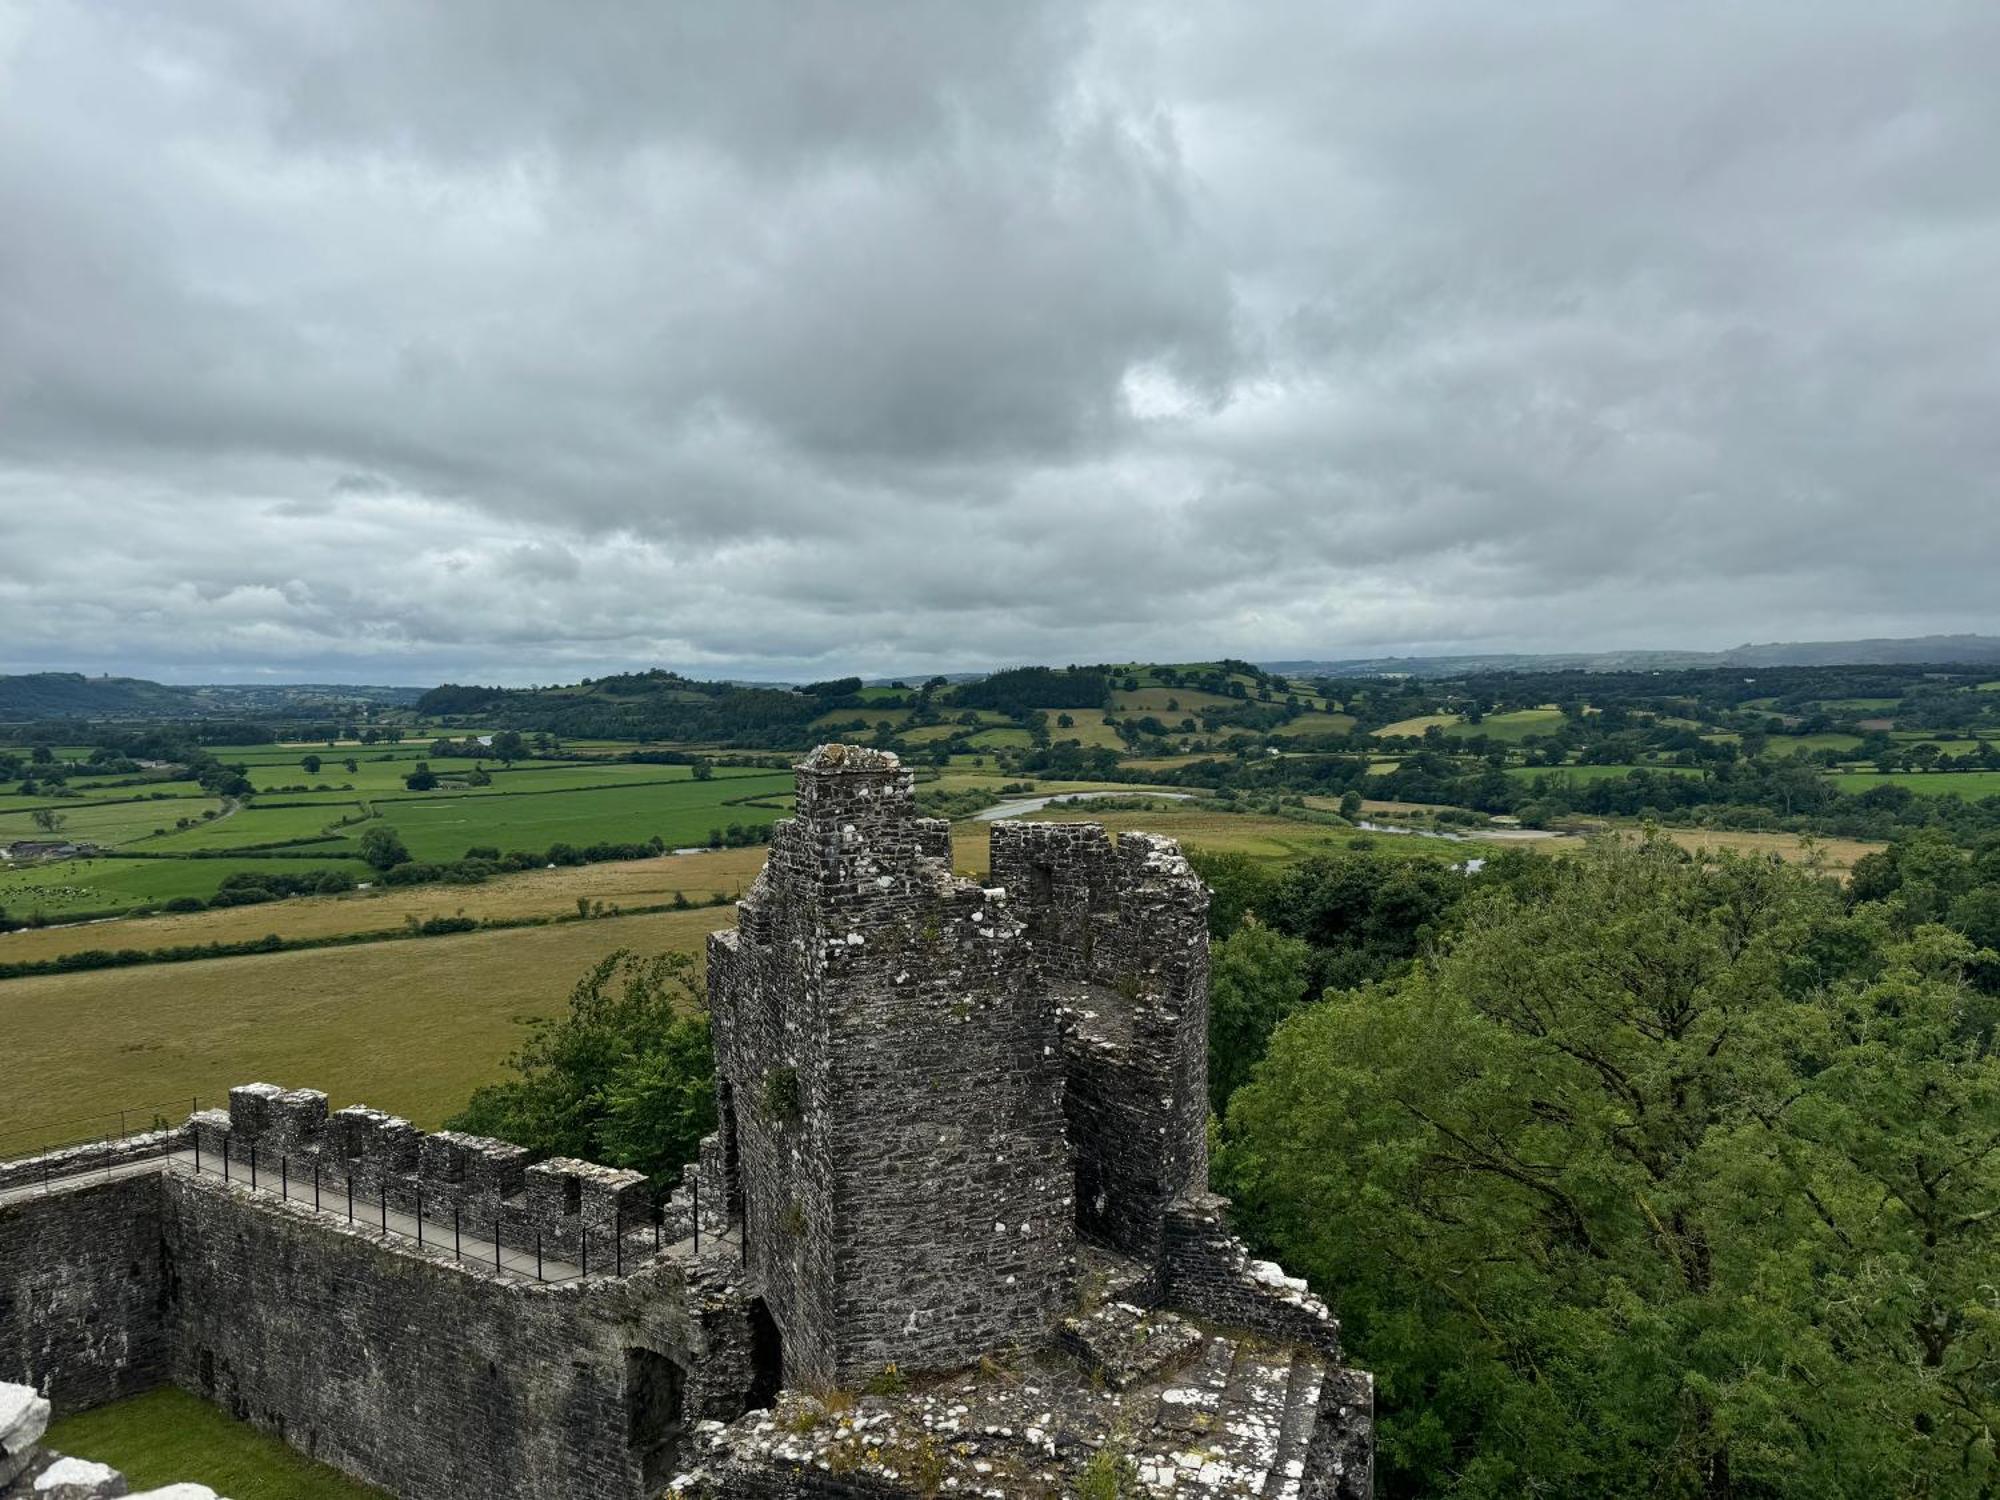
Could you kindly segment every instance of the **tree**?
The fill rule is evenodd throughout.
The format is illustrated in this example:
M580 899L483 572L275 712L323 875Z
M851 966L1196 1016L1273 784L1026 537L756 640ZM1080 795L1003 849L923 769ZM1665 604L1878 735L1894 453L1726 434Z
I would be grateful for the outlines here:
M31 817L35 827L41 832L52 835L59 833L67 823L66 815L59 811L49 808L38 808L32 811Z
M695 1155L700 1139L715 1128L713 1055L698 966L683 952L643 957L623 948L596 963L574 986L564 1015L531 1021L529 1039L505 1064L516 1077L477 1089L449 1127L511 1140L539 1154L573 1156L643 1171L663 1186Z
M315 775L320 772L322 765L321 757L316 754L309 753L301 758L301 767L310 775Z
M419 761L414 770L405 780L405 784L408 789L416 791L428 791L436 788L439 780L427 762Z
M342 763L345 771L350 774L355 774L358 770L358 763L356 759L352 757L344 758Z
M713 766L707 760L697 760L692 767L692 778L697 781L707 781L713 778Z
M361 836L359 842L360 857L374 869L385 872L395 866L409 861L410 854L399 834L391 827L377 826L367 829Z
M1251 1081L1232 1097L1216 1174L1250 1228L1338 1300L1354 1361L1378 1373L1382 1495L1972 1496L1992 1493L2000 1412L2000 1326L1990 1295L2000 1270L2000 1062L1994 1053L1994 1004L1965 983L1970 945L1935 926L1899 936L1890 907L1845 908L1831 885L1800 869L1740 859L1696 860L1660 841L1595 847L1534 886L1477 897L1444 951L1397 979L1309 1006L1280 1027Z
M510 765L515 761L525 758L527 749L521 733L513 730L502 730L492 736L490 748L503 765Z
M1273 1029L1305 1001L1311 953L1305 942L1276 933L1247 913L1231 936L1215 947L1211 964L1208 1073L1211 1108L1222 1115L1232 1094L1248 1077L1252 1067L1263 1055Z
M1351 789L1342 794L1338 805L1340 814L1350 820L1357 818L1363 810L1363 798L1358 791Z

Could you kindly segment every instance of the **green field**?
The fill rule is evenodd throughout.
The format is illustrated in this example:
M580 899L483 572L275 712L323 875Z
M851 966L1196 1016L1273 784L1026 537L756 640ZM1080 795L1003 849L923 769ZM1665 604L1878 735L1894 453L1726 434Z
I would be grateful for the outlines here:
M1351 732L1357 723L1354 717L1345 713L1308 712L1272 732L1274 737L1292 737L1314 735L1339 735Z
M1845 752L1858 749L1863 742L1859 736L1843 733L1828 732L1799 736L1777 736L1768 741L1770 752L1778 755L1795 754L1828 749Z
M49 1450L110 1465L121 1470L134 1488L147 1491L183 1482L204 1484L233 1500L386 1500L385 1495L295 1451L282 1440L236 1420L193 1394L168 1386L59 1420L43 1439Z
M212 897L225 877L233 873L277 871L296 874L309 870L341 869L361 880L373 878L371 869L334 849L323 859L274 861L251 858L161 859L122 859L113 857L33 864L19 868L0 868L0 907L17 919L37 912L55 920L74 913L110 912L156 904L178 896ZM107 929L102 946L119 947L115 929ZM0 962L6 959L8 935L0 932Z
M2000 770L1992 771L1896 772L1885 776L1879 773L1853 772L1834 773L1833 779L1843 792L1863 793L1886 782L1904 786L1918 794L1939 796L1954 794L1971 802L2000 794Z
M1488 715L1479 723L1461 722L1446 729L1446 733L1453 738L1468 738L1481 735L1502 743L1517 743L1533 736L1551 734L1562 725L1563 716L1560 710L1552 708L1535 708Z
M541 850L553 843L642 842L657 835L670 847L705 843L711 830L735 823L760 827L785 814L781 807L729 805L754 796L790 806L791 774L772 772L648 786L621 786L520 796L429 799L374 804L380 819L397 830L417 860L459 859L470 846Z
M55 838L113 846L148 837L157 829L172 830L179 818L199 818L204 811L221 809L218 798L170 797L157 800L107 802L71 800L56 804L35 804L54 808L63 821L59 835L46 833L35 826L32 812L0 812L0 843Z
M1562 783L1580 785L1598 781L1622 778L1635 771L1649 771L1659 774L1679 776L1699 776L1701 771L1686 767L1626 765L1509 766L1505 774L1519 781L1530 782L1545 776Z
M1448 731L1462 722L1459 715L1442 713L1412 717L1383 726L1371 732L1378 737L1420 737L1432 726Z

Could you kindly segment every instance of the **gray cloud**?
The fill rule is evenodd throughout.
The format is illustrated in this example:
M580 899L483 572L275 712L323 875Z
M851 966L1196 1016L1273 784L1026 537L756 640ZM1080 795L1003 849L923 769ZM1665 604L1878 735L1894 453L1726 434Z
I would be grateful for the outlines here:
M637 663L749 675L987 665L1016 660L1635 645L1994 628L1989 578L2000 555L2000 151L2000 15L1981 3L1491 7L1460 0L1344 6L831 4L730 6L62 5L16 0L0 17L0 671L54 665L196 677L548 680Z

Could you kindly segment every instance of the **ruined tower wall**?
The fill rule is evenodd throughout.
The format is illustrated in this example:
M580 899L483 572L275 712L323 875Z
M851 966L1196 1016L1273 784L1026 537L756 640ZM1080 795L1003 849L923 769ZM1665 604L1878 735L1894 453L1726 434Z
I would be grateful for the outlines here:
M49 1397L59 1417L153 1388L167 1378L166 1263L162 1233L161 1178L149 1174L61 1184L55 1192L20 1198L0 1208L0 1377L32 1385Z
M778 826L766 870L739 909L739 930L712 943L710 981L724 1109L733 1113L753 1265L782 1335L788 1383L858 1382L894 1363L906 1371L962 1365L969 1353L1041 1337L1073 1285L1073 1187L1064 1138L1063 1075L1053 1015L1032 985L1022 928L996 894L950 875L948 825L916 816L909 775L889 756L831 746L800 767L797 817ZM774 1075L784 1080L782 1108L767 1107Z
M1208 994L1207 890L1170 839L1132 833L1114 842L1099 825L998 822L992 830L992 876L1029 928L1034 964L1060 1012L1067 1077L1068 1136L1075 1153L1079 1222L1086 1232L1122 1250L1156 1262L1167 1206L1182 1193L1205 1190L1207 1178L1206 1105Z

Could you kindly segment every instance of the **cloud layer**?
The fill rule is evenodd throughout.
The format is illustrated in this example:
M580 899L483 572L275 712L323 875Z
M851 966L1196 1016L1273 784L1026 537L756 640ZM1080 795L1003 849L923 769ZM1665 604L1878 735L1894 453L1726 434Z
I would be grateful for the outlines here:
M552 681L637 664L746 676L971 667L1014 661L1646 645L1992 628L2000 511L2000 12L1989 5L1490 3L1432 0L1294 7L1217 4L541 4L0 3L0 671L60 666L187 678Z

